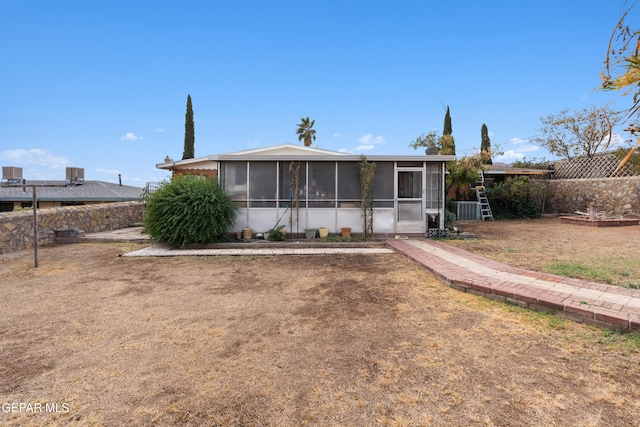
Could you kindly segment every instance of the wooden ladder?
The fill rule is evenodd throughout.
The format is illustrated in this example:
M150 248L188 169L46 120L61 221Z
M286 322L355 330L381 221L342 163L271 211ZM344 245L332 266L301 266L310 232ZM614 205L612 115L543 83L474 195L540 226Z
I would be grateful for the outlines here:
M486 195L485 187L482 185L477 185L476 190L477 198L480 204L481 212L481 216L483 221L488 221L486 220L492 221L494 220L491 208L488 199Z

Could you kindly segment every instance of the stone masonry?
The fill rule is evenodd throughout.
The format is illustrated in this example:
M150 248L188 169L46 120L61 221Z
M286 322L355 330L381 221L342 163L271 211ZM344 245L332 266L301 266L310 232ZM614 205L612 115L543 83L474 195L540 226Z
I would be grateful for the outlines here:
M640 176L633 177L568 179L544 181L548 186L548 193L545 208L545 213L572 213L576 211L586 212L593 205L599 212L611 216L640 215Z
M38 245L51 245L55 243L56 233L67 230L76 230L89 233L93 232L113 230L127 227L143 222L144 202L118 202L116 203L109 203L41 209L37 211L38 235ZM33 247L33 211L29 210L0 213L0 253L6 253L26 249Z

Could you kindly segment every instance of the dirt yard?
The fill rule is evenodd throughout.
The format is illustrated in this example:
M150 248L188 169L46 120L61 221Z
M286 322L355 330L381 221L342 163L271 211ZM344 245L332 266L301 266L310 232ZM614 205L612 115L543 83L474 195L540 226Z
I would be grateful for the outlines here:
M132 243L66 245L40 249L40 268L33 269L32 251L0 255L0 425L168 425L219 426L378 425L401 426L640 426L640 346L637 338L604 332L546 315L538 314L452 290L398 255L360 255L245 257L131 258L118 256L140 247ZM570 227L543 221L473 224L487 239L462 242L521 265L538 260L538 252L558 252L557 257L586 256L603 246L621 256L630 248L638 254L639 229L615 231ZM627 240L604 240L613 233Z

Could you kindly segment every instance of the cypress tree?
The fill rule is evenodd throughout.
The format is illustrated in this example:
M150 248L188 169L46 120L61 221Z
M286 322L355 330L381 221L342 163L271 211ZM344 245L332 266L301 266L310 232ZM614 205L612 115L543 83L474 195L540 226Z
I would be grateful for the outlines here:
M492 165L491 152L491 144L486 124L483 124L481 130L481 159L483 164Z
M182 160L194 158L194 150L195 134L193 113L192 106L192 101L189 93L187 100L186 114L185 121L185 127L184 148Z
M452 126L450 112L449 106L447 106L446 115L445 114L444 124L443 135L452 135Z
M440 148L441 146L440 154L451 155L455 155L455 141L452 135L452 127L449 107L448 105L444 121L444 125L443 134L440 141Z

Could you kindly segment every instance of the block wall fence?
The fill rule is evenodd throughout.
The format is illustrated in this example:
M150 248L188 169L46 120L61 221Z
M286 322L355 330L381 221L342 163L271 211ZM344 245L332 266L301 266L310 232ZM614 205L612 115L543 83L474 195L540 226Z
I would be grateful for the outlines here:
M545 213L572 213L576 211L586 211L592 205L598 208L600 212L610 215L626 215L631 214L640 215L640 176L619 178L544 180L548 187L548 193L545 205ZM38 210L38 225L39 245L51 245L55 243L56 231L74 229L81 230L87 233L125 228L143 222L144 202L118 202L77 206L48 208ZM4 253L33 248L33 210L0 213L0 253Z
M56 231L74 229L81 230L87 233L125 228L143 222L144 202L117 202L109 203L39 209L37 213L38 231L38 245L51 245L55 243ZM28 209L23 211L5 212L0 213L0 253L6 253L26 249L33 247L33 211Z
M640 176L632 177L610 178L591 178L575 179L545 180L544 183L548 185L548 192L545 204L545 213L572 213L576 211L586 212L591 205L595 207L602 213L609 215L626 215L631 214L640 215Z

